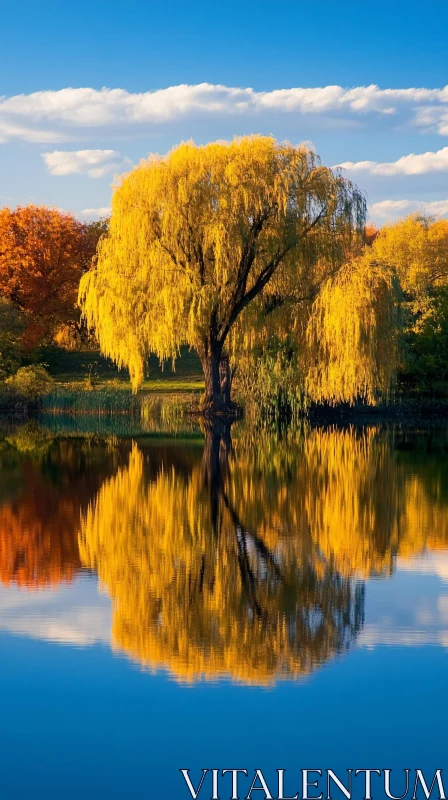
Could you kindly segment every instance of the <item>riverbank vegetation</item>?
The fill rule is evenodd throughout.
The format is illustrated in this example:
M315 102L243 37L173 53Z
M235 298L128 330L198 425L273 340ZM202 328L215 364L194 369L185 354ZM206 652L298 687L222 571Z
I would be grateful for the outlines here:
M32 206L0 210L0 407L16 410L38 407L48 412L149 414L165 396L164 407L233 415L240 406L249 414L273 416L336 408L387 408L448 405L448 221L414 215L378 230L366 226L366 203L361 191L338 172L325 167L308 147L295 148L266 137L247 137L228 144L182 145L164 158L151 158L125 176L113 195L111 219L88 224L58 210Z

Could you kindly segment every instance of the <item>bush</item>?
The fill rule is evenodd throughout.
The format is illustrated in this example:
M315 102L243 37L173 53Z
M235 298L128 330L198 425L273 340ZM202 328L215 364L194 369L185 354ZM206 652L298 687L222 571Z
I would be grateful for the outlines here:
M238 360L238 369L235 380L236 398L244 405L246 416L268 419L299 416L307 409L309 404L305 394L298 350L297 345L287 336L283 341L273 335L262 347L242 353Z
M13 376L8 378L5 382L9 390L31 402L36 402L43 396L49 393L54 387L54 381L43 365L33 365L20 368Z

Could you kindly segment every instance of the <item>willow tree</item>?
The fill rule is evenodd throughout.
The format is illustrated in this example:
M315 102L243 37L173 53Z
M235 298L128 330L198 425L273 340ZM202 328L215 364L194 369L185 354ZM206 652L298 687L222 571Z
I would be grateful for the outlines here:
M405 219L384 227L379 231L371 248L373 256L393 266L399 278L403 291L403 320L404 324L403 349L403 360L400 380L412 391L435 393L446 392L448 377L448 220L438 220L418 215L412 215Z
M177 358L181 345L189 345L197 351L202 362L206 388L203 408L215 412L231 408L231 384L232 330L236 324L257 326L283 294L298 297L304 285L312 285L314 272L321 277L323 262L331 272L341 260L355 232L364 224L365 199L349 181L321 164L319 158L306 146L295 147L268 137L255 136L198 147L191 143L183 144L164 157L151 157L127 175L114 192L109 235L100 242L97 265L80 282L80 301L87 322L95 331L102 350L120 366L128 367L134 391L141 384L148 355L154 353L162 360ZM257 314L245 314L248 307L258 301Z
M400 305L401 287L395 270L384 263L376 260L368 250L364 255L345 264L335 275L328 278L315 300L311 309L307 330L309 361L306 379L306 389L311 399L317 402L340 403L353 403L359 399L373 406L381 399L387 399L393 386L400 358L399 340L401 324Z

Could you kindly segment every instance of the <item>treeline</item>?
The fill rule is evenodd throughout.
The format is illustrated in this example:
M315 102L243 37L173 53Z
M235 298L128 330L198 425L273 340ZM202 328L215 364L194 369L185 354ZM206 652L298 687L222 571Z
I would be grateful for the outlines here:
M356 384L367 389L358 393L363 402L376 403L379 397L410 396L444 398L448 393L448 221L414 215L381 228L365 227L363 239L355 238L342 266L326 276L318 292L308 298L308 315L301 312L302 330L297 323L294 332L274 322L264 327L263 334L249 342L239 330L240 341L235 373L235 385L240 397L250 397L258 406L299 405L309 402L353 402L352 372L356 370ZM46 389L46 371L41 366L43 348L52 343L71 350L99 347L83 321L77 301L80 280L96 260L98 241L108 232L108 220L88 223L78 221L73 215L54 209L29 205L22 208L0 210L0 382L11 386L22 367L22 383L31 382L37 391ZM30 379L29 364L34 365Z
M163 157L152 157L125 176L113 195L110 228L99 249L96 267L81 278L80 301L88 323L94 329L103 352L121 366L127 366L134 390L142 386L148 355L176 359L184 345L196 350L203 367L205 390L200 409L206 416L234 414L242 400L256 409L286 407L303 409L310 404L375 404L393 399L398 391L437 392L446 390L445 346L448 223L413 217L375 233L365 229L366 203L363 192L339 171L329 168L305 145L297 147L261 135L198 146L186 142Z
M346 262L326 281L317 295L311 299L301 332L288 333L271 330L264 343L246 355L245 390L252 384L258 404L296 404L300 406L312 400L333 405L360 401L372 405L400 400L445 401L448 395L448 220L414 214L378 229L372 225L365 226L363 241L356 243Z

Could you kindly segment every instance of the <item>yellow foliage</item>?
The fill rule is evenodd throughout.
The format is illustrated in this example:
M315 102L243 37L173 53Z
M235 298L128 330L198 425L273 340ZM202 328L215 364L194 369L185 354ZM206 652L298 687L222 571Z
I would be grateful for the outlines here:
M448 220L426 218L416 214L381 229L372 246L372 257L385 260L396 272L403 290L405 313L403 317L405 333L411 334L404 370L420 374L420 380L424 383L425 378L430 381L443 369L443 355L444 339L443 330L446 311L443 298L448 284ZM442 353L437 352L442 346Z
M306 388L311 399L320 402L326 401L332 404L344 402L352 403L359 398L374 406L380 398L387 398L393 383L399 359L398 343L399 327L398 302L398 286L394 271L377 260L367 251L364 255L346 265L325 283L312 308L307 333L308 342L311 351L310 364L306 380Z
M371 249L374 257L396 269L401 283L404 290L418 296L424 294L430 286L446 286L448 278L448 220L433 220L416 214L392 224L385 226L380 230L374 241Z
M81 279L79 299L88 325L95 329L102 351L120 366L128 366L134 390L141 384L148 353L155 353L162 360L176 357L182 344L194 346L204 363L212 351L220 356L223 346L233 348L228 335L237 320L244 315L243 329L256 325L263 305L254 316L244 310L263 292L299 291L326 268L340 261L364 219L365 203L361 195L348 181L322 165L311 149L277 143L272 137L252 136L225 143L211 143L201 148L186 142L164 157L151 157L126 176L114 193L109 235L100 241L97 265Z

